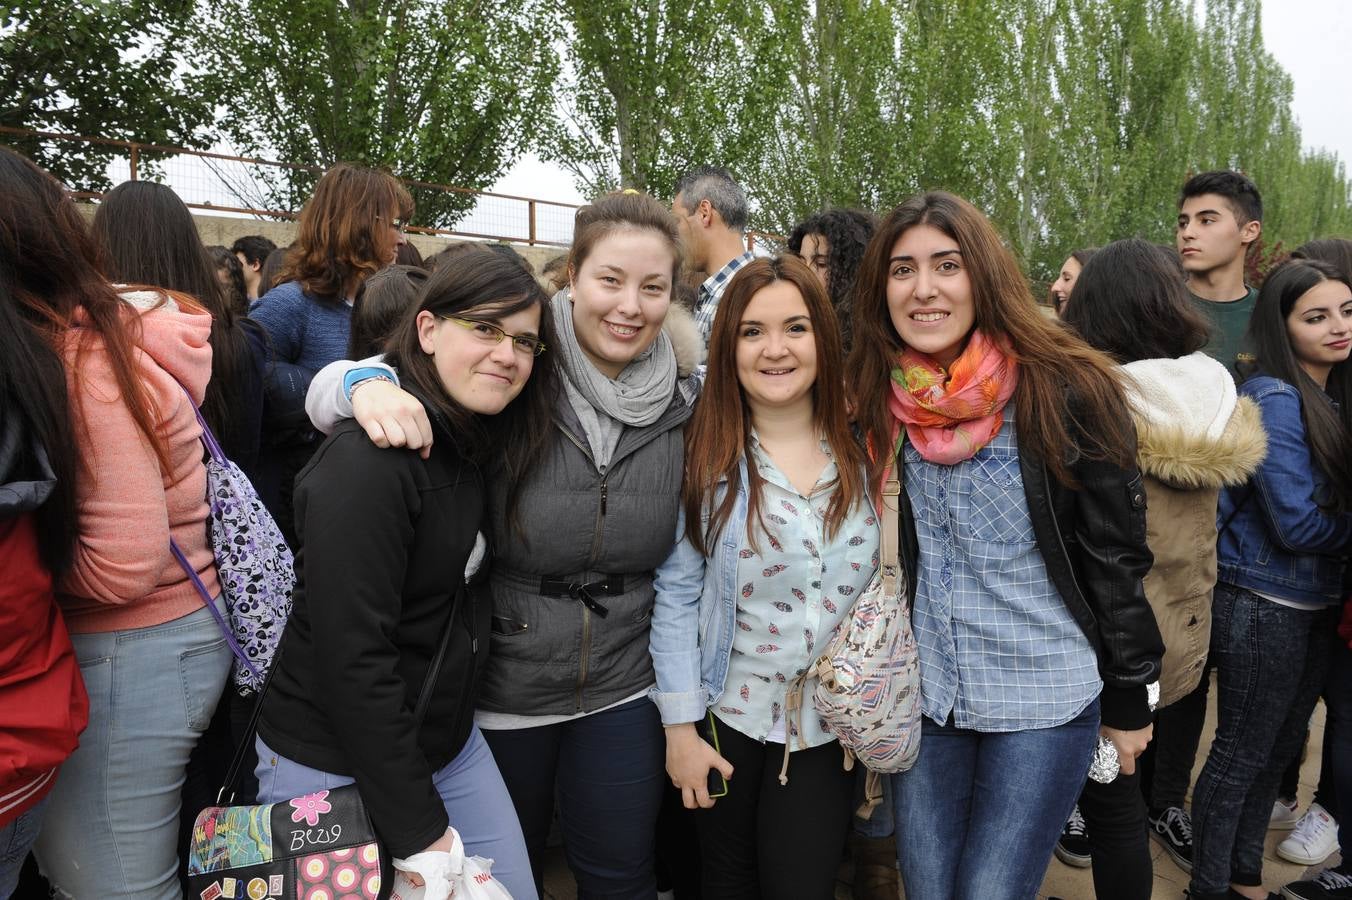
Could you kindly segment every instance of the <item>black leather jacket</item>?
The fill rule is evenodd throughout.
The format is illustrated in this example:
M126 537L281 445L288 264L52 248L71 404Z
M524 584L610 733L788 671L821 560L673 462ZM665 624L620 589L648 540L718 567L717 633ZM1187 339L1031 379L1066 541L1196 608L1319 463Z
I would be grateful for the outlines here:
M1146 541L1146 494L1141 475L1135 466L1125 469L1110 463L1081 459L1069 467L1080 487L1073 490L1056 481L1040 457L1022 445L1019 452L1021 474L1036 539L1049 576L1096 652L1105 687L1100 699L1102 724L1124 730L1140 729L1152 721L1146 698L1146 685L1159 679L1163 642L1141 581L1154 562ZM911 504L903 487L900 499L901 556L907 572L918 572L918 542ZM915 598L915 578L908 583L912 603Z

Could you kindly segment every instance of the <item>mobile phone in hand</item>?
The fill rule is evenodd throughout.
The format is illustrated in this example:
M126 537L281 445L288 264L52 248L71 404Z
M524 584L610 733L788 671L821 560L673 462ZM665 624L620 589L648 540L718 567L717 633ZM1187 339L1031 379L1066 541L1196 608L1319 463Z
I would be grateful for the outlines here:
M701 721L696 723L697 734L721 756L721 752L715 718L711 710L706 710L706 717ZM708 771L706 787L710 798L720 798L728 795L728 787L727 780L719 769L712 767Z

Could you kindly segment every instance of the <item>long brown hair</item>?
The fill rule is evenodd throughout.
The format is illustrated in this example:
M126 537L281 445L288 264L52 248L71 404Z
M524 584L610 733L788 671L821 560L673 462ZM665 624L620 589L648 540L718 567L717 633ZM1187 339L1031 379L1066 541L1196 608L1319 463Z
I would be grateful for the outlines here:
M892 418L887 407L891 378L904 345L891 320L886 293L890 254L904 231L919 225L931 225L956 241L970 279L977 326L986 336L1006 344L1019 364L1018 382L1013 398L1019 443L1043 459L1055 478L1066 486L1076 486L1069 465L1079 456L1130 465L1135 453L1135 439L1119 376L1113 363L1061 324L1041 314L1018 264L987 218L967 201L947 192L938 191L916 196L890 212L876 232L861 263L854 299L854 344L848 367L850 393L857 405L856 418L868 438L872 459L872 481L879 484L890 457Z
M16 306L19 319L51 348L53 354L30 353L42 366L32 374L46 383L33 389L46 395L50 408L45 438L59 438L67 429L49 417L65 411L65 385L52 381L58 371L71 380L70 413L81 412L81 357L90 350L95 337L100 338L122 402L166 473L171 470L167 447L159 428L159 412L148 389L136 370L135 347L139 337L140 321L105 278L100 247L91 237L85 220L61 185L27 158L0 147L0 277L7 282L9 301ZM57 572L68 563L76 532L73 482L78 476L78 447L72 442L49 441L45 449L59 478L52 512L67 519L43 526L44 557ZM75 365L64 365L63 350L72 328L76 334ZM76 326L77 311L83 309L85 322ZM74 433L78 433L78 415L71 416Z
M342 302L344 287L358 283L383 268L389 260L392 240L389 236L391 214L405 220L412 215L414 203L406 188L390 174L384 171L341 163L328 170L317 184L314 193L300 213L296 240L289 249L276 283L297 280L306 292L329 301Z
M831 303L819 280L798 257L788 254L748 262L729 282L715 315L710 338L707 373L701 396L686 431L682 500L686 517L686 536L704 556L729 519L740 485L740 461L746 454L753 423L738 379L736 354L744 311L758 292L779 281L788 282L798 290L808 310L816 349L817 377L812 389L814 427L827 441L837 466L835 492L829 503L825 522L828 535L835 536L848 512L864 497L864 453L852 434L843 392L833 387L844 383L844 359L839 325ZM758 521L762 532L769 534L760 516L761 480L755 465L748 464L748 539L753 550L757 548L752 521ZM702 526L704 512L711 504L717 483L725 478L728 484L722 500L710 515L707 528Z

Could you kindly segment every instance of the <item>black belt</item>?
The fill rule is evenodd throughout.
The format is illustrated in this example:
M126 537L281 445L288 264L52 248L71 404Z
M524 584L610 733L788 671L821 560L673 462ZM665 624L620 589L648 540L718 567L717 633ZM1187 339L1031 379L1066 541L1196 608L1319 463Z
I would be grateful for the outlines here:
M586 583L545 578L540 581L539 593L544 596L567 596L580 601L584 606L603 618L608 615L609 609L596 600L596 596L616 596L624 594L624 575L607 575L604 580Z

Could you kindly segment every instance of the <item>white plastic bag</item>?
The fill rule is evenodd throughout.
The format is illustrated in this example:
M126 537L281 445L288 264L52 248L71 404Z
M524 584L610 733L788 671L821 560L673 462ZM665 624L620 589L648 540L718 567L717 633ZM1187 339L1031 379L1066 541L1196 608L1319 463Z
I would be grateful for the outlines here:
M477 856L466 857L461 839L455 829L448 829L454 841L450 852L437 851L418 853L406 859L394 859L395 877L393 891L389 900L511 900L511 896L491 872L492 860ZM416 887L408 877L409 873L417 874L424 882L423 887Z

